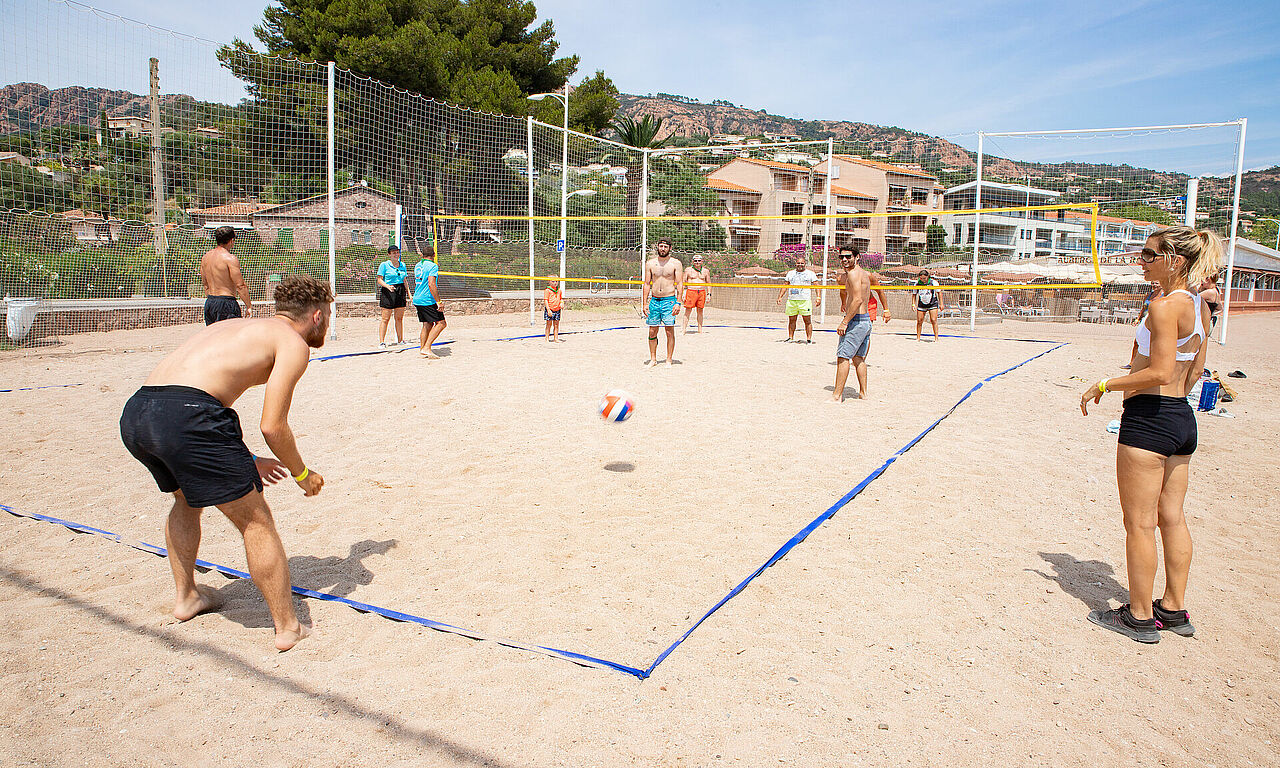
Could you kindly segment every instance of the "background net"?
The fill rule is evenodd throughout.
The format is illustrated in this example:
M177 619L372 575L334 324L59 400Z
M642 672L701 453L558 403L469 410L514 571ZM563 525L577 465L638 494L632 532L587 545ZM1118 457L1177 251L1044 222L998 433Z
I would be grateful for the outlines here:
M1040 289L1018 297L1021 318L1103 322L1126 320L1146 289L1116 254L1137 247L1152 227L1184 216L1187 180L1201 176L1195 219L1228 235L1239 125L1192 130L1020 135L986 134L980 198L977 182L977 133L937 138L904 131L870 140L849 124L833 124L831 140L782 135L670 137L646 150L519 117L488 114L437 102L334 67L319 64L283 59L163 30L60 0L0 0L6 24L0 34L0 94L6 107L0 121L0 310L28 322L8 323L5 343L47 343L61 334L199 322L202 293L195 265L221 223L238 229L236 249L253 299L263 303L281 275L299 271L334 283L340 315L373 312L374 273L390 243L401 243L411 265L428 244L440 250L442 277L443 298L528 298L530 286L481 274L559 275L562 257L572 292L613 294L611 280L638 277L643 256L659 237L672 238L678 257L701 252L715 274L770 277L803 253L831 279L832 246L852 244L883 268L929 267L945 282L973 272L1004 274L1003 282L1053 284L1089 259L1088 242L1097 239L1107 276L1097 289ZM1102 212L1095 229L1081 209L1054 208L1073 202L1097 202ZM1020 208L977 221L961 212L978 206ZM975 308L1004 316L1003 303L978 295ZM968 295L956 293L955 308L975 305Z

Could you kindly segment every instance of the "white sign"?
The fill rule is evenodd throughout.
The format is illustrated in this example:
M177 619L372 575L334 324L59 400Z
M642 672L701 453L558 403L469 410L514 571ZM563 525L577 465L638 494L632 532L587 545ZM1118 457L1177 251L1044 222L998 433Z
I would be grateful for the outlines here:
M566 249L566 241L563 239L558 239L556 243L556 252L564 252Z

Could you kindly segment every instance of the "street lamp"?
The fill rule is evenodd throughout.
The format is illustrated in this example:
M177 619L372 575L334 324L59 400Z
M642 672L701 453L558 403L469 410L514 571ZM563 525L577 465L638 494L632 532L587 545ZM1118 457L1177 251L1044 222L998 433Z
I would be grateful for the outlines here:
M1270 221L1277 224L1277 228L1276 245L1274 246L1274 250L1280 250L1280 220L1264 217L1259 217L1258 221Z
M529 96L529 100L539 101L549 97L558 99L562 102L564 109L562 143L561 205L560 210L560 241L564 242L567 250L567 183L567 161L569 122L569 83L567 78L563 94L555 93L542 93ZM565 275L565 251L561 251L561 266L560 275L562 282Z

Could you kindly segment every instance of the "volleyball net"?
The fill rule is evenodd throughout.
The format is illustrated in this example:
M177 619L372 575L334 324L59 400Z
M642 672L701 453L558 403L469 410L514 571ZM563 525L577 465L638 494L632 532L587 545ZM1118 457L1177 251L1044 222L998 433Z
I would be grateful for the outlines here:
M1069 316L1082 298L1105 287L1120 288L1127 275L1101 270L1097 245L1097 204L1087 203L971 209L925 210L915 210L901 202L902 211L821 213L630 216L508 217L436 216L434 237L440 274L471 291L518 298L523 290L535 302L550 278L563 282L566 296L639 296L645 260L655 257L657 243L665 239L682 268L698 265L705 269L714 305L734 309L767 309L789 273L802 267L813 272L814 288L823 292L841 289L843 274L838 252L846 248L856 250L859 264L875 274L883 291L918 291L922 283L951 294L951 310L969 306L974 289L984 312L1000 314L1033 305L1055 310L1044 315ZM985 241L994 240L988 229L1004 222L1024 232L1028 226L1053 226L1068 234L1057 245L1079 256L1079 262L1054 266L1011 262L1005 250L985 242L975 252L974 243L980 221ZM612 248L632 229L647 233L645 249ZM743 230L773 247L748 251L732 247ZM562 226L571 236L562 244L537 237ZM1141 278L1135 271L1130 280L1138 302L1142 298ZM996 245L1016 244L1019 236L1012 232ZM829 248L824 240L826 231L835 235Z

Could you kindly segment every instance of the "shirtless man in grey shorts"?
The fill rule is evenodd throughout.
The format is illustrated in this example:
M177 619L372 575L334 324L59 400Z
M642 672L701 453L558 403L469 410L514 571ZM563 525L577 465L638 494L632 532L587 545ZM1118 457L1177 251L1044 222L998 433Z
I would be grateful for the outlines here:
M857 263L858 250L845 251L843 248L841 254L842 266L845 270L843 291L847 297L844 314L836 329L839 339L837 350L837 365L835 383L832 400L837 403L843 401L843 394L851 364L855 369L858 382L860 399L867 398L867 370L865 359L869 352L872 323L868 310L869 299L872 288L870 274ZM888 307L883 291L877 288L875 292L880 306Z

